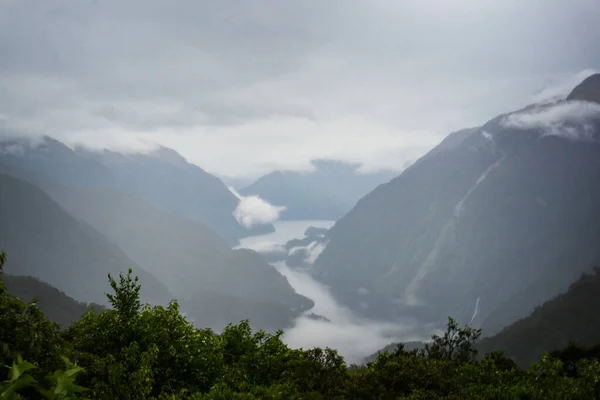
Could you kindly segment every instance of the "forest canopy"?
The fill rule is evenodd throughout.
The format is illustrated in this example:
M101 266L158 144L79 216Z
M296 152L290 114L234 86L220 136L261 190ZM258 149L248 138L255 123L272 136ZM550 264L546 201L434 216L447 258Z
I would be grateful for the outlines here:
M392 353L380 353L375 360L365 365L348 365L339 353L331 348L291 349L282 340L282 331L272 334L251 330L248 321L228 325L221 334L197 328L180 313L178 303L174 300L166 307L141 304L139 280L129 272L118 277L108 276L111 292L107 296L112 308L97 310L92 307L72 325L62 328L47 319L33 300L26 303L8 292L0 274L0 359L5 368L0 371L0 399L11 399L274 399L472 399L527 398L595 399L600 397L600 365L597 352L571 345L567 350L544 355L528 369L520 369L500 352L493 352L478 358L475 345L482 331L461 325L449 317L446 333L433 338L424 348L408 351L401 346ZM5 253L0 253L0 272L6 259Z

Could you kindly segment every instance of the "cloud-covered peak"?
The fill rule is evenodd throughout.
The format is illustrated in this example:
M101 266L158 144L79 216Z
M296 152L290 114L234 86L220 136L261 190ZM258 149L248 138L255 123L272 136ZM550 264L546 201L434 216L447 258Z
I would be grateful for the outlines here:
M593 102L600 103L600 73L592 75L588 77L575 87L568 97L567 100L580 100Z
M596 129L600 120L600 104L584 101L572 100L570 101L563 101L552 104L532 108L525 111L517 112L504 117L501 123L505 127L521 129L541 130L544 135L560 136L565 138L582 140L597 139L596 135Z

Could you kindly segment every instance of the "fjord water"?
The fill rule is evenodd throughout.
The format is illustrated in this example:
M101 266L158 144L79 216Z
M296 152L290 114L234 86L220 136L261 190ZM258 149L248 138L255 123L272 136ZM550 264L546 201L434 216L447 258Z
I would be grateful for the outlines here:
M279 245L284 245L288 240L303 238L305 230L311 226L319 228L325 228L329 229L336 222L328 220L291 220L289 221L278 221L273 224L276 231L267 234L252 236L241 239L239 247L250 249L260 252Z
M315 304L311 310L296 319L294 326L285 331L283 338L288 345L295 348L328 347L335 348L351 363L361 362L364 358L392 342L419 340L424 338L417 334L417 326L414 321L408 319L399 323L381 322L358 317L349 310L336 302L325 285L313 278L308 271L290 268L283 261L272 264L289 282L296 292L313 300ZM283 245L289 240L304 237L304 231L309 227L330 228L335 221L279 221L274 224L275 232L269 234L249 237L242 240L239 247L252 249L258 251L266 251ZM314 318L315 314L328 319Z

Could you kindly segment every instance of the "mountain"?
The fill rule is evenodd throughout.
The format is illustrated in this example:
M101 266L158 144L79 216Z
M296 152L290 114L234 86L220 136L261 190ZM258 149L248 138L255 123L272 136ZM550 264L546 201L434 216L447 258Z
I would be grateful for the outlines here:
M543 353L566 347L572 341L581 346L592 346L598 344L600 337L600 316L598 312L600 305L600 270L596 269L593 273L584 275L570 286L566 292L536 308L534 312L525 318L519 320L492 337L482 339L477 347L482 354L495 350L503 350L506 356L512 358L520 365L524 367L539 359Z
M597 311L600 306L600 268L596 268L590 273L584 274L576 281L570 285L567 291L550 300L543 302L529 315L505 327L498 333L492 336L482 338L476 345L480 356L499 350L503 351L504 355L514 360L520 367L525 368L541 358L544 353L554 352L558 349L566 349L572 343L579 347L594 347L599 350L598 344L600 340L600 316ZM392 352L398 347L399 343L392 343L379 351L367 357L365 363L375 360L379 352ZM409 342L404 344L405 350L419 349L424 346L424 342ZM563 352L558 350L555 354ZM484 328L483 334L487 335Z
M104 305L108 303L105 293L110 289L107 274L111 273L115 277L131 268L146 288L144 300L152 303L165 304L172 298L166 287L152 275L142 269L121 250L88 224L74 218L63 209L43 191L30 183L4 174L0 174L0 246L7 254L8 260L5 272L9 274L34 276L46 282L79 301L92 302Z
M52 181L40 175L17 169L3 168L11 174L35 183L73 215L91 225L120 247L129 257L163 282L175 296L181 300L183 311L199 325L221 329L226 323L249 319L254 326L266 329L277 329L287 327L295 317L313 306L312 301L295 293L286 279L254 252L246 250L233 250L214 232L200 223L157 208L134 196L111 189L95 189L73 188Z
M260 178L250 185L240 190L241 195L257 195L272 204L286 207L280 218L286 220L336 220L350 210L360 198L381 184L390 180L399 173L395 171L386 171L371 173L362 173L358 171L360 165L330 160L312 160L314 171L306 172L284 171L275 171Z
M600 260L600 165L600 105L577 93L592 93L597 89L598 79L586 79L594 87L580 87L566 99L550 104L528 106L521 110L496 117L482 126L455 133L389 183L380 186L359 201L356 206L328 231L328 245L315 262L313 269L314 276L329 286L338 300L358 312L373 317L391 319L410 313L427 322L443 321L450 315L465 323L498 325L488 319L500 307L504 325L530 313L535 305L556 295ZM516 297L529 302L514 303ZM527 293L533 287L536 293Z
M50 137L45 137L37 141L15 140L4 140L0 145L0 153L4 164L41 173L66 185L87 188L106 188L119 190L139 197L160 208L202 223L210 227L230 244L237 244L238 239L254 234L271 232L274 228L269 225L251 229L247 229L238 223L232 214L238 204L238 199L232 194L221 180L188 162L174 150L162 147L148 153L123 154L111 151L91 151L77 148L73 150L62 143Z
M306 297L296 294L285 277L281 275L270 265L265 262L259 254L250 250L242 249L232 251L233 261L239 266L247 269L236 275L228 276L225 281L206 282L205 289L196 291L188 300L183 302L184 310L196 321L207 321L209 326L215 329L220 329L230 322L236 323L248 319L252 327L273 331L290 327L294 319L310 309L314 306L314 302Z
M61 327L66 328L79 319L88 309L90 305L75 300L68 296L63 292L37 278L29 276L19 276L6 274L2 274L2 278L8 291L16 297L20 298L24 303L36 299L36 303L40 309L50 321L57 323ZM102 311L104 307L93 303L92 305L96 311Z

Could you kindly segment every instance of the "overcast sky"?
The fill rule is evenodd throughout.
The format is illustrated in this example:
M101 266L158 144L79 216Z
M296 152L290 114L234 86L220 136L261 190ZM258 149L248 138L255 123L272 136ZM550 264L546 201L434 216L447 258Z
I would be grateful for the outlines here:
M549 96L561 94L600 67L600 0L313 0L236 0L0 0L0 129L4 133L47 134L72 144L123 149L143 149L156 142L176 149L189 160L212 172L231 176L256 175L277 168L307 168L310 159L324 157L363 162L369 168L398 167L426 151L453 130L484 123L488 118Z

